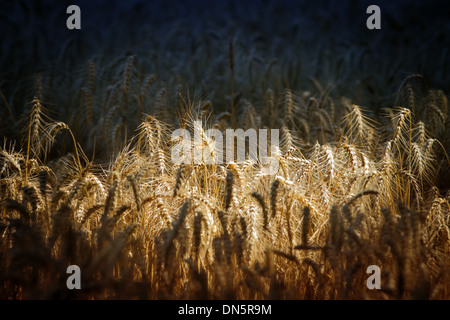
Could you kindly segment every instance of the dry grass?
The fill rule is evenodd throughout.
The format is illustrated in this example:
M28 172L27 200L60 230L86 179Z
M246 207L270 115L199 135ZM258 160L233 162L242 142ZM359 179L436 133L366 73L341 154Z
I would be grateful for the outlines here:
M0 299L380 299L450 299L450 208L449 113L446 92L429 88L423 76L414 73L395 86L399 62L384 59L372 77L365 77L367 51L379 53L377 40L361 50L325 39L326 46L310 50L311 54L295 61L292 57L305 51L302 38L280 52L271 47L272 56L259 57L259 38L228 37L227 30L208 30L201 34L211 45L178 47L180 38L186 34L183 26L173 26L144 53L110 54L71 61L73 45L69 40L51 66L40 68L30 76L23 68L7 73L13 81L0 83L0 129L5 139L0 148ZM261 165L253 162L218 164L205 163L174 165L171 159L172 148L171 133L176 128L194 129L194 120L202 120L202 133L211 128L280 129L280 149L274 153L281 167L274 176L264 176ZM82 290L68 290L66 268L73 263L81 267ZM366 289L367 266L376 264L381 268L381 290ZM193 149L222 154L209 139ZM448 61L442 53L441 70L433 76L445 78ZM316 68L301 65L305 60L323 69L323 74L310 78ZM398 49L403 60L418 58L409 50ZM0 61L3 66L17 58L1 53ZM327 48L334 48L337 53L333 58ZM336 83L342 78L338 88L324 82ZM186 64L182 72L175 67ZM236 1L236 13L242 9Z
M251 163L205 164L174 166L170 159L171 146L169 125L150 115L138 126L138 133L105 167L91 161L73 141L75 153L49 160L47 156L63 128L75 137L66 123L54 121L47 117L41 101L36 97L32 102L24 153L5 146L1 148L1 267L2 285L0 291L2 298L130 298L153 299L167 298L250 299L333 299L448 298L449 196L434 186L440 170L450 167L438 139L431 136L437 120L419 116L407 107L387 109L385 127L377 126L362 107L352 104L337 104L345 110L341 121L325 120L319 116L300 123L293 114L277 120L288 133L279 156L280 168L276 176L261 176L261 166ZM299 94L285 89L272 109L276 115L282 107L298 114L318 114L333 104L312 105ZM204 102L184 100L191 115L179 114L189 128L197 113L205 125L219 121L213 111L203 112ZM81 266L83 287L82 291L70 292L65 288L65 269L70 263ZM373 263L383 270L381 291L370 291L365 286L366 268ZM132 59L128 59L125 75L129 73ZM108 127L118 127L111 119ZM196 148L212 148L204 143ZM134 81L127 75L126 84ZM317 124L322 130L312 130ZM123 91L128 85L116 89Z

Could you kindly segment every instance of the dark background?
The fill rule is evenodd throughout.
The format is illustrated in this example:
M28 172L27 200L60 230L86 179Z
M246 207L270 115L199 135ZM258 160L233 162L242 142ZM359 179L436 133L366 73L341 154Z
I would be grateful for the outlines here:
M293 90L310 89L312 77L325 85L334 84L333 94L349 96L355 103L377 109L385 106L406 76L416 73L423 74L430 87L449 91L450 8L447 1L382 1L330 0L308 1L303 0L215 1L146 1L142 0L120 1L61 1L37 0L33 1L3 1L0 7L0 88L12 111L14 120L1 102L1 116L5 121L16 120L27 111L34 94L33 87L37 74L54 74L63 79L79 72L89 59L97 62L97 68L107 68L110 61L133 54L139 57L143 73L156 73L160 80L169 82L174 77L180 78L192 89L204 88L203 93L220 108L223 95L218 88L227 85L227 68L229 43L234 42L236 65L236 85L250 96L257 96L259 84L265 73L256 71L256 79L249 79L246 72L250 60L258 62L261 70L273 63L274 82L285 79ZM366 29L367 7L375 3L381 8L382 30L370 30ZM81 7L81 30L67 30L66 25L66 9L71 3ZM54 95L46 98L59 106L61 113L67 106L63 97L58 98ZM59 89L59 95L73 95L69 83Z

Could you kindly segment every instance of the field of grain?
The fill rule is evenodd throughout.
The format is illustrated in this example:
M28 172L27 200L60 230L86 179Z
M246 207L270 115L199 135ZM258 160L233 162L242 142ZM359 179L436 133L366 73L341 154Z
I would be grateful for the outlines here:
M0 235L0 299L450 299L450 128L448 103L450 62L450 28L441 0L420 4L401 1L382 4L383 30L369 32L365 26L367 1L343 1L339 9L329 0L314 5L306 1L257 1L245 4L235 1L164 4L156 1L149 5L137 0L127 5L101 1L94 5L78 0L84 17L82 30L70 31L65 28L66 6L48 1L5 4L1 11L0 94ZM264 175L261 163L245 162L173 164L171 133L178 128L193 130L197 119L202 121L201 133L211 129L280 129L280 147L274 154L280 167L275 175ZM69 290L66 285L68 265L81 267L81 290ZM368 266L380 266L382 288L370 290L366 284ZM207 138L192 149L217 152Z

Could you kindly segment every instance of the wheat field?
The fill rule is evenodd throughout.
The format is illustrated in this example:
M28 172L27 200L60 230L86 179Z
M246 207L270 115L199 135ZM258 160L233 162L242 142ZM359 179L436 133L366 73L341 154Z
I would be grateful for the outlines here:
M450 299L450 180L448 87L435 87L448 84L448 50L418 59L406 45L399 48L401 58L383 59L372 70L369 66L381 43L391 43L386 35L366 44L344 44L327 37L297 58L292 54L318 34L326 34L327 22L320 22L317 30L307 34L290 31L299 44L279 50L276 42L284 36L285 27L262 29L257 37L251 14L241 34L231 27L194 28L197 33L192 43L180 39L188 35L187 21L168 20L149 44L121 51L99 33L91 38L61 41L61 51L47 53L46 34L17 28L13 18L6 24L22 37L3 37L2 48L21 47L37 39L33 48L14 56L13 51L1 50L0 63L3 69L0 91L2 145L0 149L0 299L420 299ZM218 164L202 163L175 165L170 156L175 143L170 134L177 128L193 129L197 120L203 121L200 130L233 128L280 129L280 147L274 155L280 164L276 175L264 175L262 165L251 161ZM404 29L396 30L405 39L422 43L425 53L442 36L429 28L425 40ZM67 266L80 266L82 290L67 290ZM381 268L381 290L369 290L366 285L370 264ZM131 37L110 26L125 48L149 31L138 31ZM278 8L281 19L291 11L273 4L259 10L263 17ZM230 1L237 14L249 15L244 5ZM277 30L279 35L266 42L260 39ZM205 142L192 148L212 150L211 144ZM96 41L103 43L102 54L93 51ZM304 3L301 9L312 16L315 10ZM28 18L40 20L29 4ZM9 9L19 16L25 10L12 5ZM383 53L387 58L391 47L385 46ZM335 21L346 19L337 13ZM410 70L408 62L419 66ZM303 22L292 23L301 29ZM56 13L50 20L59 21Z

